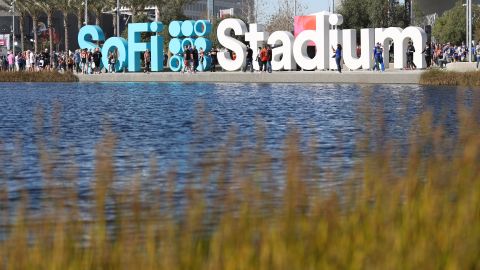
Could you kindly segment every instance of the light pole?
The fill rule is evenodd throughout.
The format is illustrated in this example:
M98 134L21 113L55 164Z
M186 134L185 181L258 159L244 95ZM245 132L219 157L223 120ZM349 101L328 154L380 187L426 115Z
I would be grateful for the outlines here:
M294 0L294 18L297 14L297 2L298 1Z
M116 3L116 21L117 37L120 37L120 0L117 0Z
M472 5L472 0L468 0L468 48L468 58L469 62L472 62L472 55L471 51L472 43Z
M88 0L85 0L85 9L84 20L84 24L87 25L88 25Z
M466 8L466 48L468 52L468 56L467 58L469 62L472 62L472 54L471 52L472 42L472 2L471 0L466 0L466 3L464 4Z
M14 56L15 54L15 0L13 0L11 3L11 10L10 10L12 13L12 52Z

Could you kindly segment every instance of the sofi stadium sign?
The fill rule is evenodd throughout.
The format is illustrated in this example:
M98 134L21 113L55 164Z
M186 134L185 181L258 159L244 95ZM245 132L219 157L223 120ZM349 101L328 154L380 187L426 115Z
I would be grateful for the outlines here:
M342 43L344 64L350 69L369 69L373 67L373 48L377 42L388 48L389 43L394 42L394 68L399 69L404 68L406 61L406 48L410 40L420 48L427 41L427 36L424 30L418 27L410 27L403 29L394 27L388 28L375 28L361 29L360 37L361 45L361 54L357 57L357 37L356 30L349 29L345 30L335 29L343 23L343 15L322 13L304 17L308 22L304 24L302 31L296 31L295 36L289 31L280 31L269 34L258 30L257 24L250 24L248 28L242 20L230 18L220 22L217 29L217 38L221 46L234 52L236 56L232 59L231 54L225 50L217 54L219 64L222 68L228 71L240 70L246 63L246 45L233 36L244 36L244 40L249 43L253 51L253 55L257 54L258 47L266 43L272 45L272 70L296 70L297 65L306 70L325 70L336 67L335 60L331 58L331 47ZM149 42L141 42L141 33L157 33L163 31L164 25L158 21L151 23L133 23L128 25L128 40L121 37L111 37L105 41L105 35L100 27L92 25L82 27L78 36L78 42L81 49L97 49L97 41L104 42L101 49L103 66L107 66L109 52L118 51L118 59L115 69L120 70L126 68L131 72L140 72L141 54L148 49L151 51L151 71L162 71L164 58L163 37L156 35L151 36ZM207 56L212 48L212 42L207 38L212 30L211 22L204 20L199 21L174 21L169 24L168 31L172 38L169 44L169 50L173 55L169 60L169 68L173 71L180 71L184 63L182 56L184 46L191 45L203 50ZM425 68L426 64L419 48L414 54L414 61L418 68ZM210 57L206 56L199 65L198 71L208 70L211 63ZM312 45L316 47L314 58L310 57L307 53L307 47ZM384 59L388 59L388 50L384 50ZM254 62L254 68L258 69L258 63ZM387 67L389 61L384 61Z

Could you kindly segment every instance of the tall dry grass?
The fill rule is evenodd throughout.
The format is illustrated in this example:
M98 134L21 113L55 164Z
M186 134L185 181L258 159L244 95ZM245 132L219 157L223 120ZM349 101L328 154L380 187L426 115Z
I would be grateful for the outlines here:
M176 172L160 173L153 158L147 175L137 171L129 182L118 186L115 168L114 150L118 139L109 132L96 148L96 165L89 198L79 198L75 178L77 168L73 162L66 166L60 160L64 159L51 141L37 137L44 182L44 188L39 210L32 210L28 193L24 192L19 203L8 201L6 179L0 181L0 212L1 216L0 269L235 269L480 269L480 129L478 123L479 109L460 109L458 138L448 138L440 125L432 125L432 115L427 113L418 119L419 132L411 137L411 146L407 155L399 160L395 146L381 139L372 145L372 137L359 139L358 150L363 153L347 178L342 170L319 174L313 151L300 151L300 136L293 131L284 144L284 156L280 170L276 161L262 143L263 131L259 129L256 147L239 150L234 147L238 140L233 132L224 144L204 155L188 185L181 191L175 186ZM317 183L334 183L340 179L343 183L327 190ZM455 150L448 156L444 151L453 145ZM82 200L90 202L87 207Z
M420 81L420 84L426 85L443 86L472 86L476 87L480 86L480 71L468 72L459 72L440 70L436 69L432 69L422 73Z
M41 72L0 72L0 82L78 82L78 78L73 73L69 72L61 73L54 71L49 72L47 71L43 71Z

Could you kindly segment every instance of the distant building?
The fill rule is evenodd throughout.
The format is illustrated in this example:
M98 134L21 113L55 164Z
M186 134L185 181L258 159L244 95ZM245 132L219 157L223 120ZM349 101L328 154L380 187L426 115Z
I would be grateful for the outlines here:
M418 3L420 7L424 14L436 14L434 13L441 15L446 11L454 7L455 3L459 1L457 0L415 0L413 1L418 1ZM473 0L471 4L480 4L480 0ZM415 8L415 3L414 6Z

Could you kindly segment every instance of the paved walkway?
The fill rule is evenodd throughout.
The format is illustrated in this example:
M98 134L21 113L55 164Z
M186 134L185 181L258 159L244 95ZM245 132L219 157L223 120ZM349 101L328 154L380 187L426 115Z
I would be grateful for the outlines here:
M199 72L195 74L183 74L174 72L140 73L118 73L110 74L78 75L80 82L198 82L253 83L344 83L367 84L418 84L422 71L404 71L390 70L383 73L368 71L346 71L341 74L331 71L305 71L299 72L290 71L267 73L251 72Z

